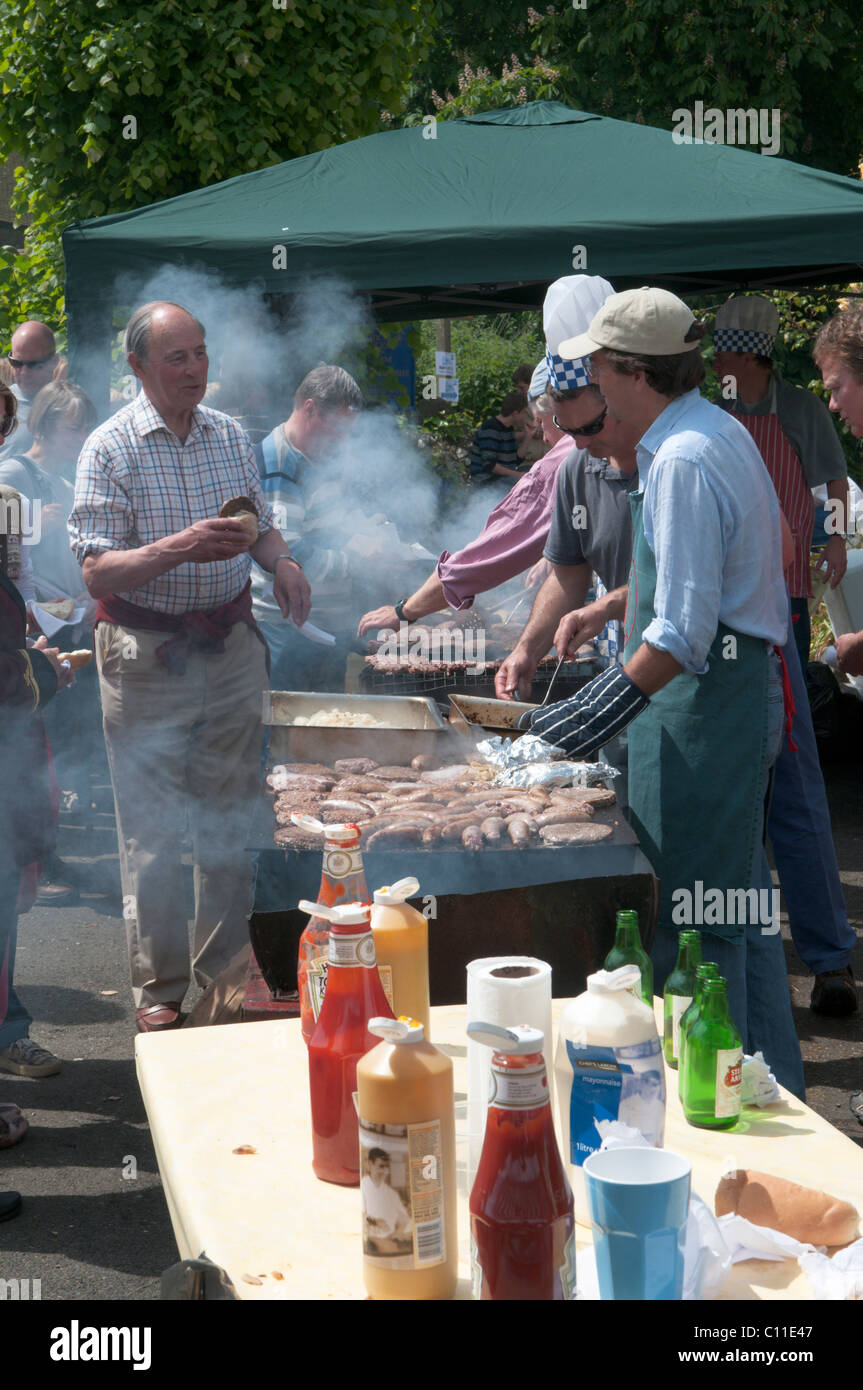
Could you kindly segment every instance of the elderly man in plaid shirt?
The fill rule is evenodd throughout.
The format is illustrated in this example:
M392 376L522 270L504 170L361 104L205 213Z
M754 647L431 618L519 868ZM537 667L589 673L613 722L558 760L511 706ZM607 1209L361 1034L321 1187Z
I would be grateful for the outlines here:
M251 559L273 574L275 597L284 616L302 624L310 611L310 589L297 562L290 556L261 493L257 468L248 439L233 418L200 405L206 388L208 364L202 324L179 305L156 301L136 311L126 329L125 350L143 392L91 434L81 454L69 531L88 591L99 601L95 639L106 736L115 800L130 964L139 1031L176 1028L191 974L181 853L188 822L194 862L194 975L205 987L246 940L251 897L251 863L244 848L260 770L262 692L267 683L266 646L252 616L250 586ZM251 499L259 514L259 537L252 545L240 521L218 517L222 504L238 495Z

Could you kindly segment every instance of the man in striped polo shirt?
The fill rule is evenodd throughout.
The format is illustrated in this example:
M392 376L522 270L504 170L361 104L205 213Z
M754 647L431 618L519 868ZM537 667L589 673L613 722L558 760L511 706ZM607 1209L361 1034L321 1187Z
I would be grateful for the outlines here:
M314 591L311 623L337 638L331 647L312 642L282 621L270 576L256 571L252 580L253 610L271 650L273 689L314 690L343 690L346 658L353 638L353 622L349 622L355 606L355 572L359 557L351 548L350 509L346 510L344 472L327 470L326 461L365 402L357 382L340 366L321 364L306 375L295 392L291 415L255 447L261 487L286 548L298 559Z
M79 458L75 499L68 530L89 591L99 602L95 640L106 740L115 798L128 949L139 1031L157 1031L178 1026L190 969L182 857L184 831L190 830L194 868L194 976L202 987L216 977L246 940L252 885L251 858L244 848L260 774L262 693L267 683L266 646L252 616L249 577L252 559L274 574L275 596L284 617L303 623L310 607L310 587L282 539L262 495L251 445L234 419L200 404L206 388L208 363L202 325L180 305L156 301L136 311L127 325L125 347L129 364L143 391L90 435ZM252 544L240 520L219 517L221 505L237 496L250 499L258 513L259 536Z
M472 483L506 482L508 487L526 471L519 466L528 446L525 439L520 445L515 429L523 425L527 416L527 398L520 391L513 391L504 398L497 414L485 420L473 438L469 463Z

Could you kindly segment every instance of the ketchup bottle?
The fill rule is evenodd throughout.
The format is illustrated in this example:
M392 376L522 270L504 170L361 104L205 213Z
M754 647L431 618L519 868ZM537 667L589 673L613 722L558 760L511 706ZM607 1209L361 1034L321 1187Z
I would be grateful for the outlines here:
M554 1136L541 1030L523 1024L507 1028L478 1022L468 1024L468 1035L494 1048L491 1066L491 1089L484 1143L470 1200L471 1240L474 1297L484 1300L573 1300L576 1295L573 1197Z
M327 907L354 902L367 903L371 901L365 878L362 854L360 847L361 831L353 824L323 825L315 819L295 815L291 817L298 826L324 834L322 873L317 902ZM322 915L313 913L300 938L298 961L298 986L301 1016L301 1029L304 1039L308 1043L320 1013L327 982L329 924Z
M375 1017L394 1018L384 993L378 972L367 904L355 903L329 909L321 904L301 904L306 910L314 909L329 922L329 967L324 1002L308 1046L313 1145L313 1169L321 1180L358 1187L360 1176L358 1119L353 1100L358 1060L380 1041L369 1029L368 1022Z

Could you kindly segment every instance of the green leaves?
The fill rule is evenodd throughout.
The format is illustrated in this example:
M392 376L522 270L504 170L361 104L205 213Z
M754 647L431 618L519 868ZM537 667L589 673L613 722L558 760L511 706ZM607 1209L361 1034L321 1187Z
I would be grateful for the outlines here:
M30 219L23 253L9 259L0 313L43 318L58 326L62 319L62 227L72 221L135 207L376 131L382 104L399 108L412 68L428 46L438 11L426 0L375 0L366 6L349 0L287 0L284 10L267 0L196 0L192 7L179 0L151 0L141 6L118 0L7 0L0 7L0 159L19 151L27 160L16 183L15 210ZM123 138L123 122L129 114L137 119L137 139Z

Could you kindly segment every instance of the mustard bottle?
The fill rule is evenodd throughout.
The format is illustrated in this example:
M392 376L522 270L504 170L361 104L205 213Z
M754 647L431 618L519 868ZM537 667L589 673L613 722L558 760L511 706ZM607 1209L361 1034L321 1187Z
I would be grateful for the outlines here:
M406 878L374 891L370 918L379 972L388 1001L396 1016L405 1015L423 1024L426 1038L430 1037L428 942L428 923L426 918L405 900L419 893L419 882L414 878Z
M391 1300L444 1300L454 1296L458 1277L458 1242L453 1068L451 1060L426 1040L422 1025L411 1018L380 1018L370 1019L367 1029L384 1040L359 1059L357 1073L364 1285L372 1298Z

